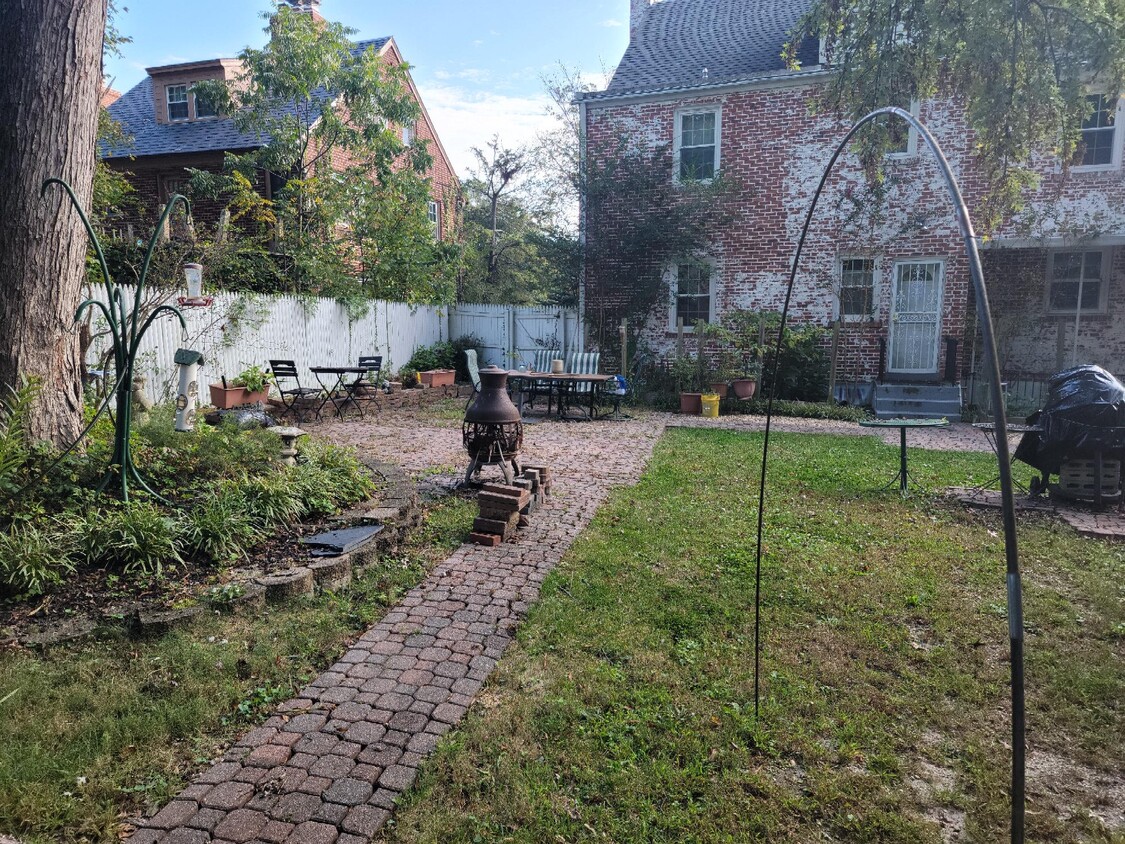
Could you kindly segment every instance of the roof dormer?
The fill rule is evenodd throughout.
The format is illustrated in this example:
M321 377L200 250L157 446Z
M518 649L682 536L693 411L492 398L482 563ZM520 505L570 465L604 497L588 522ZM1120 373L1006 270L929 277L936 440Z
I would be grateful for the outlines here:
M205 61L170 65L145 69L152 81L154 111L157 123L178 124L213 119L219 116L214 107L194 92L193 87L200 82L217 80L226 81L236 79L242 63L233 59L217 59Z

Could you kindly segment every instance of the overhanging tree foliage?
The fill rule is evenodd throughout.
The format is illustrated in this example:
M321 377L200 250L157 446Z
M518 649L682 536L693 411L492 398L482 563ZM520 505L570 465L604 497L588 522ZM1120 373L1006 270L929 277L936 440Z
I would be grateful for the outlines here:
M228 155L227 170L252 179L265 172L273 185L274 245L293 260L293 290L347 298L393 297L413 301L445 301L451 297L457 249L437 241L428 218L429 182L425 175L433 163L424 141L403 142L403 127L411 127L421 118L421 109L410 93L406 68L389 65L371 48L362 51L348 38L353 32L338 24L321 22L282 5L271 18L269 43L263 48L243 50L244 75L234 81L200 83L195 89L232 118L241 132L265 136L265 146L244 155ZM214 195L230 188L207 174L195 172L192 188Z
M1028 163L1037 152L1046 152L1069 164L1079 150L1081 122L1092 113L1087 94L1099 91L1116 98L1125 76L1125 4L1114 0L976 0L969 2L938 0L821 0L799 25L784 53L794 68L799 44L807 37L823 37L826 58L834 72L819 99L819 106L856 120L879 107L907 104L953 91L963 101L977 144L976 153L988 182L987 206L976 215L979 226L988 229L1022 206L1022 193L1036 182ZM885 132L866 136L862 149L868 164L876 161L887 139Z

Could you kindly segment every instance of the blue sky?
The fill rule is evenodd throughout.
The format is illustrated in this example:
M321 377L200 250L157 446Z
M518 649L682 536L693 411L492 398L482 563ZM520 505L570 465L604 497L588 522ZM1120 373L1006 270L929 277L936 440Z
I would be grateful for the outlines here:
M545 99L540 78L561 62L599 80L604 69L612 70L627 47L629 0L565 0L558 2L507 0L322 0L323 15L357 29L356 39L393 35L407 61L444 144L462 176L472 160L469 148L483 145L497 132L509 147L530 141L544 124ZM233 57L247 44L259 46L265 41L260 13L272 7L266 0L123 0L129 9L119 17L119 29L134 40L106 68L114 88L124 91L143 79L145 67L217 57Z

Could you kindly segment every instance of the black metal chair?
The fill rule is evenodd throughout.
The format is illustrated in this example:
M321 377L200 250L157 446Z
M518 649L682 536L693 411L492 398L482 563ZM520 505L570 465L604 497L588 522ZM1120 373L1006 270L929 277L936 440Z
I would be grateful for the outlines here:
M358 367L366 372L357 378L352 389L352 400L356 402L362 419L363 412L357 403L362 402L371 403L375 408L377 413L381 412L378 395L380 376L383 358L380 354L376 356L359 356Z
M270 360L269 364L284 408L283 414L291 414L295 416L298 422L304 422L307 408L304 400L310 398L319 396L321 392L320 388L301 387L297 368L293 360ZM313 407L313 412L316 419L321 420L320 407ZM286 387L282 382L293 382L294 387ZM316 403L308 402L309 407Z

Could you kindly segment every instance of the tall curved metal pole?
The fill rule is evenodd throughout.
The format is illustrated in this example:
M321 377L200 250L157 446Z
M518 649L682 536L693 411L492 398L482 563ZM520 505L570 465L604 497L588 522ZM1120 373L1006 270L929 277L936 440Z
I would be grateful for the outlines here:
M760 480L755 577L755 662L754 671L755 717L760 713L760 617L762 546L769 446L773 410L778 388L777 377L783 340L796 277L806 240L818 202L836 163L857 133L867 124L883 116L900 118L915 129L928 147L940 170L954 207L968 262L976 298L987 361L996 437L996 452L1001 483L1002 517L1005 539L1007 607L1009 624L1012 712L1011 842L1021 844L1024 840L1025 804L1025 718L1024 633L1021 586L1005 404L1002 395L1000 368L989 302L975 233L969 213L955 176L938 142L919 119L899 107L889 107L874 111L859 121L840 142L822 176L805 219L792 265L782 312L772 373L764 440Z

